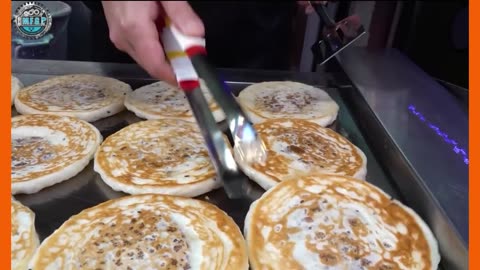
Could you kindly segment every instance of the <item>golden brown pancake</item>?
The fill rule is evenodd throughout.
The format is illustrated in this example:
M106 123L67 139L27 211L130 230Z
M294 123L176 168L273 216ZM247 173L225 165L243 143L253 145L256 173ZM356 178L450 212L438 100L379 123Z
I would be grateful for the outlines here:
M125 100L125 104L126 108L136 114L138 117L151 120L162 119L179 119L194 122L196 121L185 95L182 90L165 82L160 81L147 85L143 86L128 94ZM225 117L222 110L220 108L216 103L203 81L201 80L202 91L217 122L222 121Z
M81 74L74 74L54 77L19 90L15 98L15 106L18 112L22 114L52 114L76 117L86 121L91 122L114 115L124 109L124 100L126 95L133 90L128 84L112 78L93 75Z
M350 176L364 180L366 173L366 158L362 151L340 135L332 130L306 120L297 119L293 120L289 119L274 119L253 125L265 144L267 151L267 158L265 163L260 163L248 164L237 159L240 166L246 175L265 189L268 189L280 182L289 179L295 179L303 175L307 175L313 173L324 173Z
M182 120L169 119L161 120L147 120L130 125L107 138L98 150L95 156L95 169L101 176L104 182L117 191L133 194L154 193L194 197L212 190L221 186L221 182L216 180L215 170L211 163L204 140L196 123Z
M147 195L125 196L119 199L111 200L83 211L68 220L41 244L30 265L30 269L80 269L84 270L105 269L125 270L130 269L140 270L155 269L212 270L248 270L248 262L246 246L240 230L231 218L214 205L194 199L161 195Z
M96 150L102 140L102 136L94 126L77 118L65 116L39 114L37 115L25 115L13 117L11 121L11 172L12 194L25 193L34 193L44 188L66 180L76 175L85 168L93 157Z
M289 81L273 81L271 82L264 82L252 84L240 92L237 100L248 115L250 119L253 123L260 123L270 119L282 118L307 120L323 126L327 126L334 122L338 114L339 107L335 101L322 89L301 83Z
M272 188L251 206L245 222L245 233L247 241L251 266L253 270L262 269L266 270L287 269L291 270L330 269L353 269L376 270L381 269L436 270L440 260L437 243L431 231L419 216L409 208L389 196L379 189L365 181L343 176L325 175L311 175L297 180L285 181Z

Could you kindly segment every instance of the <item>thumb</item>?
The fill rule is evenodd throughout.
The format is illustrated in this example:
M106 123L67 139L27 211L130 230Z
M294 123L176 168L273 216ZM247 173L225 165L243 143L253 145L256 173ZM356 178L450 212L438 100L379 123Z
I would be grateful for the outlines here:
M203 23L196 13L193 10L187 1L161 1L161 4L166 14L174 25L184 34L187 35L203 37L204 35L204 27Z

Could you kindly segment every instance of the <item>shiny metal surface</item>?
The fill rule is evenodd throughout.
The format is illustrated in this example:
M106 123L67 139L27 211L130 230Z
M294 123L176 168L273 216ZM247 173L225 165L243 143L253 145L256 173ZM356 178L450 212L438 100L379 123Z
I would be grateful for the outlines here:
M469 100L469 90L457 85L448 82L443 80L437 79L435 80L439 82L439 83L447 89L453 95L457 98L460 104L468 114Z
M185 93L193 113L196 119L201 132L206 144L212 162L217 172L217 179L223 182L225 192L230 199L239 199L247 197L252 188L249 184L249 180L240 170L234 159L231 147L228 147L224 139L224 135L218 126L209 108L208 103L202 93L201 88L196 89Z
M368 116L358 124L369 131L367 140L376 142L375 154L390 170L392 177L407 203L415 209L427 222L435 233L440 245L444 265L449 269L468 269L468 198L469 194L468 177L468 114L448 91L416 66L396 50L374 52L359 48L353 48L337 56L339 61L355 87L360 92L353 91L348 99L351 109L360 114Z
M377 108L373 105L371 109L367 103L372 101L365 97L341 74L326 74L274 72L233 70L221 70L220 72L236 94L251 83L274 80L292 80L319 86L325 89L339 105L340 111L337 119L332 128L363 150L367 157L367 180L379 187L394 197L403 201L426 218L428 213L421 212L423 203L436 205L436 198L432 196L421 197L409 196L408 189L422 187L428 194L432 194L412 167L410 162L405 157L403 149L398 146L407 142L392 141L390 130L386 129L376 113ZM114 191L105 184L90 166L75 178L32 195L20 195L15 197L32 208L37 215L36 224L41 240L50 234L72 215L106 200L126 195ZM114 77L129 83L136 88L154 81L136 65L125 65L102 63L17 60L12 62L12 71L27 85L47 78L53 75L80 73L95 74ZM229 213L239 226L243 228L243 222L247 209L236 201L228 199L224 191L220 189L199 197L215 204ZM98 121L94 125L98 127L105 137L129 124L141 120L129 112L123 112L117 115ZM385 102L399 99L385 94L378 96L376 105L393 106ZM450 225L438 230L438 225L434 222L433 227L435 233L442 232L454 236L456 232ZM458 246L440 242L444 249L450 247L450 252L458 254ZM251 195L251 199L257 199L263 191L257 186L253 184L255 193ZM398 111L398 119L412 118L408 111ZM404 182L398 181L398 172L403 172ZM408 140L422 140L423 137L408 137ZM384 158L393 156L397 157L397 162ZM439 215L437 219L441 223L446 215ZM445 267L445 269L462 269L453 267ZM226 130L225 122L220 125ZM411 171L415 172L416 178L412 176ZM423 152L431 151L424 147ZM437 238L446 238L437 234ZM404 120L397 125L404 125Z
M240 159L248 163L264 162L266 155L266 150L264 145L254 128L252 124L232 95L230 89L218 75L216 69L210 64L205 54L198 54L190 57L193 65L200 78L202 78L207 86L216 102L224 112L226 122L234 143L233 149L238 155Z

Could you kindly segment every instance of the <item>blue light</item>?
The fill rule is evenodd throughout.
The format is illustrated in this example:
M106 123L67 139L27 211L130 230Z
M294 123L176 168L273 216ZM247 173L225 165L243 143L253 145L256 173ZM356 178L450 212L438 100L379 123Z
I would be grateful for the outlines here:
M440 130L440 128L429 122L421 113L416 110L415 106L411 105L408 108L410 112L423 122L425 122L427 126L431 129L435 131L435 133L443 139L443 141L453 146L453 152L462 157L464 163L468 165L469 165L469 161L467 152L462 148L459 147L457 142L454 140L449 138L448 134Z

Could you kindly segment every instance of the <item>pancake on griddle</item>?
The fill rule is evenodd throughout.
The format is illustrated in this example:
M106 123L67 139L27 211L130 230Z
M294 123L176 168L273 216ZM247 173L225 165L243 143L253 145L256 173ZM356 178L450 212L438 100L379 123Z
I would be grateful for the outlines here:
M27 207L23 205L12 197L11 200L11 270L27 270L28 264L39 244L39 239L35 229L35 214Z
M122 270L133 269L137 270L156 269L227 270L248 270L248 261L245 241L239 228L229 216L212 204L193 199L162 195L147 194L128 196L106 202L83 211L68 220L41 244L30 263L30 268L34 270L47 269L109 269Z
M327 126L334 122L337 116L340 107L337 104L324 90L311 86L296 82L286 81L275 81L273 82L264 82L251 85L242 90L237 99L239 103L247 114L253 123L260 123L269 119L285 118L294 119L305 119L323 126Z
M127 109L135 113L138 117L151 120L160 119L178 119L195 122L195 119L185 95L182 90L165 82L159 81L139 88L128 94L125 100L125 105ZM216 121L219 122L224 119L224 113L215 102L203 81L201 79L201 88Z
M76 175L86 167L93 156L102 139L101 135L95 127L87 122L74 117L40 114L36 115L24 115L13 117L11 121L11 182L12 194L25 193L34 193L44 188L71 178Z
M416 213L368 182L348 177L329 175L311 175L293 181L284 181L263 194L261 198L252 204L245 221L245 232L249 253L250 262L252 270L265 269L313 270L320 269L358 269L373 270L381 269L436 270L440 260L437 243L430 229Z
M16 95L21 88L23 88L23 83L16 77L12 75L11 76L11 105L15 104L14 103L14 100Z
M117 191L133 194L148 193L155 193L193 197L203 194L221 186L221 182L215 179L216 175L214 168L211 163L204 140L196 123L174 119L164 119L160 120L148 120L129 125L106 139L99 148L95 156L94 168L101 176L104 182Z
M126 95L132 91L129 85L118 80L111 78L93 75L79 74L74 75L57 76L21 89L17 94L15 100L15 106L18 112L22 114L52 114L76 117L86 121L91 122L114 115L124 109L124 100Z
M307 175L313 173L324 173L350 176L361 179L366 177L366 157L362 151L339 134L329 129L305 120L276 119L253 125L265 144L267 151L267 157L265 163L248 164L237 158L238 163L246 175L265 189L269 189L276 184L287 179L295 179L302 175ZM237 157L236 151L233 154Z

